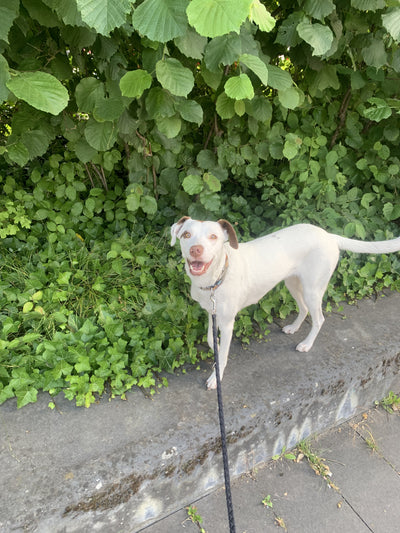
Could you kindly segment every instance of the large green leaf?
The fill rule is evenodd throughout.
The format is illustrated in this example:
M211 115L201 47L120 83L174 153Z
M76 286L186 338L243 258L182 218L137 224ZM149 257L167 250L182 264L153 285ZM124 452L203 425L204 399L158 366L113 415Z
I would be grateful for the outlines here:
M250 20L259 26L260 31L270 32L274 28L275 24L275 20L262 3L258 0L254 0L251 4L250 11Z
M115 142L117 138L117 130L115 124L111 122L103 122L99 123L94 120L90 120L87 124L85 128L84 134L86 139L90 146L96 150L101 151L105 151L111 149Z
M156 123L158 128L160 132L164 134L167 138L171 139L175 137L179 134L182 124L181 119L176 115L170 117L166 117L158 119Z
M139 7L135 9L132 20L133 26L138 32L152 40L162 42L166 42L170 40L184 35L187 28L187 20L186 9L188 4L188 0L145 0Z
M203 64L202 63L200 71L205 83L215 91L217 91L220 84L222 80L223 74L221 70L213 71L210 70Z
M303 19L303 14L300 12L294 12L287 17L279 26L277 35L276 42L285 46L286 47L293 47L299 44L301 40L297 32L297 26Z
M66 25L75 26L87 26L83 23L82 18L75 1L69 2L64 1L60 0L44 0L44 3L56 12L59 17Z
M215 37L227 34L233 31L239 33L240 27L250 14L250 10L251 0L192 0L187 9L187 15L190 23L196 30L201 35L208 37Z
M219 65L230 65L237 60L242 51L242 43L239 35L235 33L230 33L230 34L214 38L208 43L205 49L204 58L205 65L210 71L219 72Z
M387 64L387 56L384 43L380 39L372 38L370 45L362 49L361 52L364 60L367 65L374 67L378 69Z
M288 109L294 109L300 104L301 100L301 91L295 87L291 87L283 91L278 91L278 97L279 101L282 105L284 107Z
M363 115L370 120L374 121L379 122L390 117L392 113L391 109L385 100L378 98L373 97L367 100L372 106L364 110Z
M89 27L93 27L97 32L103 35L108 35L114 29L123 25L126 21L127 16L131 10L131 6L132 2L129 0L76 0L76 3L81 14L82 19Z
M329 15L333 12L335 8L335 4L330 0L306 0L304 4L304 9L306 13L319 20L323 21L325 17Z
M235 100L252 99L254 95L254 90L250 78L244 73L239 76L231 77L225 84L225 91L228 97Z
M23 407L29 403L34 403L38 400L37 399L38 390L32 386L28 389L16 390L17 403L17 407L18 409Z
M221 189L221 183L219 179L212 174L208 172L204 174L203 179L206 184L211 192L219 192Z
M390 10L386 13L382 15L382 21L384 26L393 38L393 39L400 42L400 7L397 7Z
M89 163L87 162L93 161L97 153L97 152L94 148L90 146L84 138L80 138L78 142L75 143L75 152L81 162L85 163Z
M350 77L351 81L351 88L354 90L358 90L362 88L366 85L366 81L365 79L360 72L356 71L352 72Z
M168 117L172 117L175 113L174 102L172 97L169 92L159 87L153 87L149 92L147 96L145 101L146 109L150 119L158 120L160 118Z
M336 90L340 89L340 83L337 74L337 69L335 65L326 64L317 74L314 81L310 86L310 94L315 95L317 91L323 92L328 88L332 88Z
M59 22L57 15L47 6L40 0L24 0L23 3L24 6L27 10L31 18L39 22L40 25L47 27L54 27L58 26Z
M120 96L113 96L115 97L103 98L99 99L96 104L93 110L93 115L95 119L99 122L112 122L118 119L122 114L124 110L125 106L123 98Z
M8 34L11 27L13 23L19 12L19 0L8 0L3 2L0 6L0 40L3 40L8 43Z
M387 101L388 105L393 109L395 110L397 114L400 114L400 100L396 98L388 98Z
M234 104L234 109L236 114L241 117L242 116L245 114L246 110L246 106L244 100L236 100Z
M247 54L243 54L239 57L239 61L245 65L253 72L256 74L264 85L268 85L268 69L265 63L258 57L253 55Z
M351 6L361 11L375 11L379 9L383 9L386 5L386 4L385 0L351 0Z
M72 27L70 26L65 26L61 28L61 36L69 46L78 50L82 50L84 48L92 46L96 39L97 35L94 31L86 27L82 27L76 26Z
M252 100L246 103L246 110L248 114L256 119L261 122L265 122L271 120L272 116L272 106L269 100L264 96L255 96Z
M286 158L290 160L296 157L299 151L302 142L301 138L296 135L297 134L290 133L286 135L285 142L283 150L283 154Z
M166 59L158 61L156 65L156 75L158 80L162 86L176 96L186 96L192 89L194 85L194 78L192 72L181 64L179 60L172 58L166 58Z
M197 175L189 175L184 178L184 179L182 183L183 188L188 194L193 195L200 193L203 190L204 186L203 181L201 176Z
M128 72L121 78L120 83L120 87L122 95L128 97L135 98L139 98L143 93L147 89L151 86L152 82L152 76L145 70L139 69L132 71Z
M318 23L312 24L307 19L298 24L297 29L298 35L313 48L313 55L321 56L330 50L333 40L333 34L330 28Z
M397 220L400 216L400 206L398 205L394 205L390 202L388 202L384 204L382 211L385 218L390 221L395 220Z
M197 102L193 100L188 100L184 99L184 100L178 102L174 105L182 118L187 121L196 123L200 126L203 120L203 111L201 105Z
M9 158L20 166L25 166L29 159L29 152L26 146L21 142L17 142L7 147L7 151Z
M268 65L268 71L269 75L268 82L271 87L278 90L284 90L288 89L292 86L293 82L289 72L282 69L273 65Z
M120 136L121 135L126 135L130 138L132 132L133 130L134 132L137 127L138 123L131 115L127 109L125 109L118 122L118 127Z
M29 159L31 160L44 154L49 146L51 138L44 130L37 129L27 131L21 136L21 140L29 152Z
M78 84L75 90L76 101L78 105L79 111L86 113L92 112L97 102L104 97L104 87L102 82L95 78L91 77L87 77L82 79Z
M218 97L216 103L216 110L219 116L223 119L228 119L232 118L235 114L235 110L234 105L235 101L227 96L226 92L222 92Z
M10 79L8 64L6 60L3 55L0 54L0 103L4 101L8 96L9 92L6 86L7 81Z
M141 197L140 206L142 208L144 212L148 214L153 215L157 212L157 203L155 198L151 196L147 195L145 195Z
M188 26L185 35L175 38L175 44L184 55L191 58L198 59L202 59L204 51L204 49L207 44L207 38L198 34L192 27Z
M25 101L29 104L37 109L57 115L67 106L69 97L67 89L53 76L44 72L23 72L16 75L9 79L6 86L14 93L17 98Z

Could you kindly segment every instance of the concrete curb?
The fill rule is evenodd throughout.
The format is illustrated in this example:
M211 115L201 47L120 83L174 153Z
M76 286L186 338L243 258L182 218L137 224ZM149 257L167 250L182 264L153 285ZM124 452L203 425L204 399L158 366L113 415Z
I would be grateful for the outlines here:
M0 493L0 530L38 532L42 533L95 531L111 533L137 531L222 485L223 474L220 450L216 392L206 392L203 386L212 364L204 363L199 371L190 369L185 376L169 376L169 386L150 400L139 391L129 394L127 402L103 400L88 410L78 409L64 399L57 400L57 411L47 409L48 399L44 394L36 404L17 411L12 401L0 407L0 467L7 490ZM294 351L295 344L305 335L306 324L295 336L284 336L277 325L272 325L267 342L254 342L245 350L234 342L223 382L224 407L232 478L248 471L306 437L341 423L385 396L390 389L400 389L400 330L399 325L400 293L391 293L386 297L362 301L356 306L345 305L343 315L331 314L326 321L312 351L306 354Z

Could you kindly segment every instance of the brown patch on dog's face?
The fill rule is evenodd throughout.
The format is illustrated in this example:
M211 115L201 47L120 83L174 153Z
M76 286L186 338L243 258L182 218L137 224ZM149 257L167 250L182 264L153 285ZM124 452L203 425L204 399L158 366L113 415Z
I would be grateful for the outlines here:
M183 216L178 222L172 225L171 230L171 247L175 244L178 234L182 227L185 223L186 222L192 218L188 216Z

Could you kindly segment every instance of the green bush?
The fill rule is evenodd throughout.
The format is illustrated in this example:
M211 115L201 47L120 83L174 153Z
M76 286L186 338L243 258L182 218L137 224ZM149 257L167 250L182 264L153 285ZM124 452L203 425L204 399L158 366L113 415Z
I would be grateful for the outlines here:
M223 217L235 224L242 241L297 222L312 222L338 234L364 239L387 239L399 235L400 205L399 6L384 0L309 0L298 2L259 0L136 0L102 0L92 3L82 0L8 0L0 25L0 403L16 395L19 407L34 400L39 389L55 395L62 389L67 397L88 406L108 387L112 395L122 395L134 385L157 387L159 370L170 370L197 358L196 344L205 335L205 313L191 301L178 251L168 248L168 226L183 214L202 219ZM327 309L344 299L353 300L388 287L399 290L399 255L369 257L349 254L343 257L327 293ZM295 307L284 287L279 287L258 304L240 313L235 332L245 342L256 331L263 334L275 315L285 318Z
M81 163L72 164L52 155L43 165L32 170L29 178L21 183L23 173L19 171L0 180L3 191L0 201L3 207L0 271L0 403L15 396L19 407L35 400L39 390L47 391L53 396L63 390L66 397L88 407L106 389L113 395L122 395L134 385L153 388L167 382L158 378L159 371L172 371L186 362L194 363L199 356L197 344L206 334L206 316L199 306L189 300L189 286L178 251L170 248L168 227L174 221L175 212L154 214L152 221L143 210L141 216L129 210L129 193L116 181L112 191L92 186ZM221 207L223 215L238 223L237 231L245 240L254 234L271 231L272 220L284 219L283 224L304 220L316 221L325 227L332 227L339 232L346 217L355 217L363 197L362 192L343 187L341 204L344 214L340 215L330 207L315 208L315 198L296 208L296 199L292 194L283 181L281 187L262 201L248 183L241 196L227 193L221 194ZM334 302L366 296L385 287L399 288L400 261L394 253L392 257L369 257L353 255L342 258L335 282L328 290L329 308ZM241 312L234 331L245 341L257 331L263 333L275 315L284 318L295 309L293 301L283 286L262 299L260 304ZM367 236L390 239L393 235L382 218L370 216L363 230ZM279 209L284 196L288 201L278 217ZM259 189L268 190L267 179ZM364 209L373 209L369 203Z

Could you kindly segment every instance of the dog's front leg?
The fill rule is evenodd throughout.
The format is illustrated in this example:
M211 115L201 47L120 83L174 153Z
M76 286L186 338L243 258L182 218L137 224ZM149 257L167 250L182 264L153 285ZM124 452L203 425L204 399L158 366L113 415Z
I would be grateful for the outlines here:
M218 325L220 332L220 342L218 358L219 364L219 368L220 378L222 381L223 374L226 366L233 332L234 318L228 321L222 320ZM210 376L207 381L207 389L215 389L217 385L215 368L213 372ZM211 315L210 316L211 325L212 324ZM212 332L210 337L213 338ZM211 333L212 331L212 325L211 327Z

